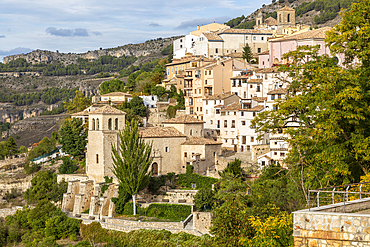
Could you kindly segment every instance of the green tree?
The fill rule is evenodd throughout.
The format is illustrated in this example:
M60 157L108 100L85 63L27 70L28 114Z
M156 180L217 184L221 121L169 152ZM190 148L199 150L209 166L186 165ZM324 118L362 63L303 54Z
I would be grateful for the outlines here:
M360 176L369 172L370 151L367 147L370 143L370 98L367 92L370 90L368 82L369 76L369 69L362 66L345 68L338 65L336 59L325 55L318 56L318 47L309 47L301 46L285 55L285 58L289 57L291 62L289 66L282 66L281 70L289 75L291 80L287 89L286 98L277 100L273 110L266 111L258 115L252 123L256 128L256 132L267 133L265 132L275 133L282 130L291 137L287 140L291 148L288 155L284 161L288 166L292 177L300 187L302 195L307 196L308 186L315 188L354 182L360 180Z
M145 188L148 184L151 176L151 172L147 172L152 162L151 154L152 148L152 144L147 144L141 136L138 127L138 122L133 121L130 123L126 123L124 130L120 132L119 136L120 138L120 142L118 147L112 146L113 167L112 171L119 181L121 188L129 194L132 195L134 211L134 215L136 215L136 196L139 191Z
M216 202L215 193L212 189L202 188L195 194L194 201L195 207L199 210L210 209L214 206Z
M9 150L10 154L14 154L17 153L17 145L15 141L12 137L9 137L7 142L6 143L6 148Z
M254 58L252 53L251 50L251 49L248 44L246 44L243 49L243 59L245 59L249 64L253 58Z
M39 171L36 175L31 181L31 187L25 191L25 199L29 200L30 203L37 202L43 200L43 199L52 200L56 202L60 201L63 197L63 194L66 193L68 184L63 181L61 183L57 183L57 177L55 173L51 171Z
M132 109L135 114L139 116L144 117L146 116L146 110L147 110L144 104L143 99L138 96L134 96L130 102L130 109Z
M226 174L230 174L233 177L243 177L244 173L243 168L241 168L241 160L240 160L236 158L235 157L234 161L228 163L226 168L222 171L219 172L219 175L222 177L226 175Z
M60 174L71 174L75 172L78 168L74 161L73 162L69 156L65 156L63 157L62 158L63 162L58 169L58 170Z
M73 100L66 102L64 102L64 106L68 113L74 113L82 111L91 105L91 100L87 98L86 97L83 93L77 90L76 93L75 98L74 96Z
M59 142L62 146L62 150L67 153L73 156L78 157L83 156L86 148L88 131L84 126L81 119L73 118L71 119L66 119L63 123L59 131Z

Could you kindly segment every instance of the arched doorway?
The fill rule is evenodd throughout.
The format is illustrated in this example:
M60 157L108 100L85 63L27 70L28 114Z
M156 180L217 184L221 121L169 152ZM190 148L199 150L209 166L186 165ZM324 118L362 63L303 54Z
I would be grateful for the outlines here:
M152 164L152 175L154 176L158 176L158 165L156 162Z

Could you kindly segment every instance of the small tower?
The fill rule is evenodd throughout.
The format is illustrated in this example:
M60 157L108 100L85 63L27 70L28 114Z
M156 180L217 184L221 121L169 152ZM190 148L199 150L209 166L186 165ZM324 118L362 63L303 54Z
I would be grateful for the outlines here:
M280 35L282 33L282 29L288 27L294 27L295 25L295 10L286 6L277 11L277 30Z
M86 160L86 170L88 177L96 183L104 182L104 176L113 176L112 167L113 162L111 154L111 147L112 143L116 148L119 143L119 131L125 127L125 117L126 113L110 106L106 105L89 113L89 123L88 140Z
M257 15L256 20L256 26L259 27L259 26L264 24L264 18L261 10Z

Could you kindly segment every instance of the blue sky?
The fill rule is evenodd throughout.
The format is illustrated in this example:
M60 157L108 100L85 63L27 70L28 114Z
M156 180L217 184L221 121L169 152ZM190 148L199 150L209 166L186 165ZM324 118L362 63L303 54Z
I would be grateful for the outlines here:
M263 5L272 2L261 0L254 1L224 0L193 0L181 1L139 0L133 1L115 0L0 0L0 62L4 56L29 52L36 49L65 52L80 53L98 49L116 47L131 43L139 43L151 39L185 34L195 29L197 25L208 24L215 21L221 23L242 15L246 16Z

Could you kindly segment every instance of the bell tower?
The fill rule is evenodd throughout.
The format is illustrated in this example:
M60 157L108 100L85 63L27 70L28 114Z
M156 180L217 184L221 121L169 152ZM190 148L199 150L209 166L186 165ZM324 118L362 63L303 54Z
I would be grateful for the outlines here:
M277 30L279 34L283 34L282 33L283 28L290 27L294 27L296 23L295 22L295 10L286 6L277 11Z
M125 117L126 113L110 106L106 105L89 113L89 124L88 139L86 161L86 170L88 177L96 183L104 182L104 176L113 176L112 168L113 160L111 154L111 147L112 143L116 148L119 143L119 131L125 127Z

